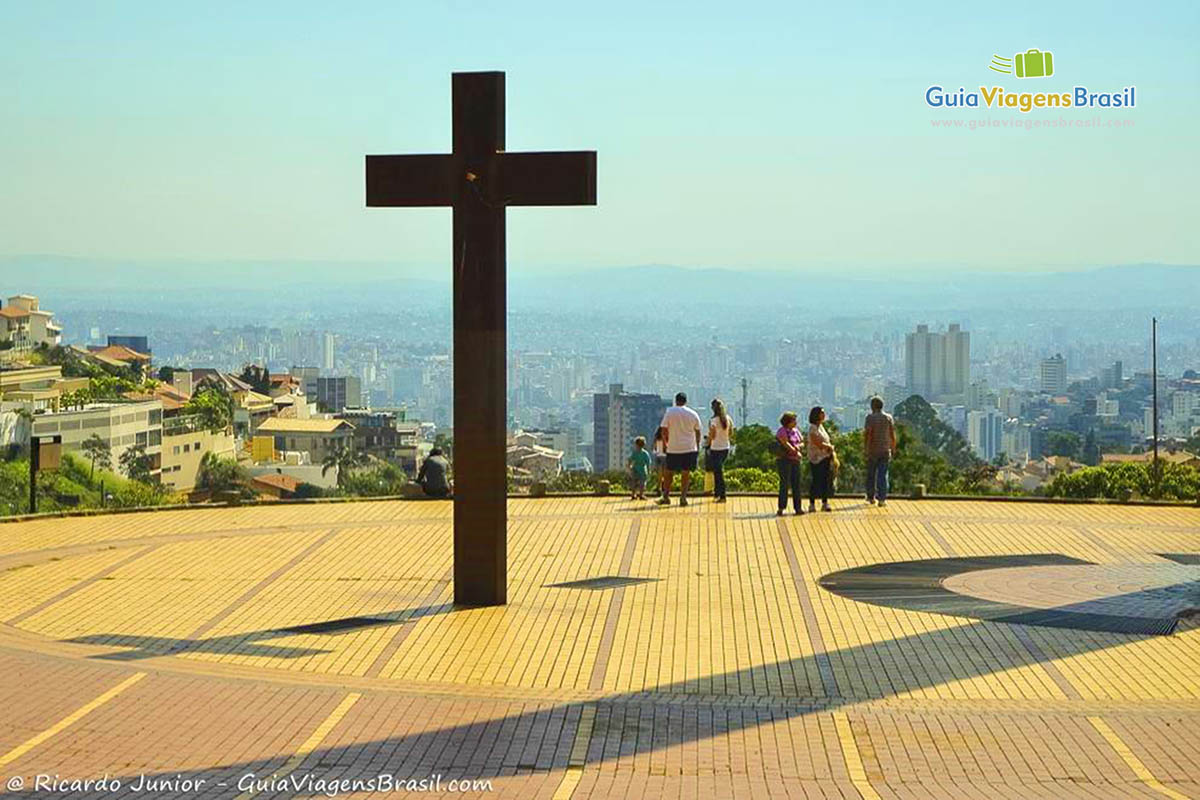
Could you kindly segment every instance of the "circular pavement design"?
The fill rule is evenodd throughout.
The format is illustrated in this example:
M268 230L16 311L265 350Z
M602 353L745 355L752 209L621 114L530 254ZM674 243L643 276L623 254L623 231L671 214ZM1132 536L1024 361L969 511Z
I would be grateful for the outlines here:
M1200 566L1173 564L1131 564L1125 565L1097 564L1073 566L1038 566L1003 568L956 574L945 579L942 586L951 591L994 602L1043 609L1059 609L1080 613L1143 618L1175 618L1188 611L1200 607Z
M1184 563L1100 565L1057 554L1024 555L934 559L874 564L827 574L818 581L821 586L837 595L874 605L1006 623L1118 633L1166 635L1172 633L1181 617L1200 610L1200 566Z

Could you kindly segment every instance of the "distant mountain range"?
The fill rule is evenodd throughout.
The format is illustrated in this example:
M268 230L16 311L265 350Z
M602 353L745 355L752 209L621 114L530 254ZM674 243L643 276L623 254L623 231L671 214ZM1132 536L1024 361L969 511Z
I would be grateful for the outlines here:
M868 315L906 310L1094 309L1167 308L1200 308L1200 267L1140 263L1066 272L993 272L940 270L917 273L880 270L769 271L650 265L534 273L510 265L510 307L520 310L677 309L681 294L699 309L792 307L825 310L824 317L841 314ZM319 261L291 262L127 262L44 255L0 257L1 293L29 292L41 295L51 310L85 304L95 308L162 311L165 303L186 312L221 302L227 312L248 311L269 303L305 311L345 304L362 311L385 311L407 306L448 303L450 267Z
M873 271L832 271L815 274L723 269L691 269L669 266L643 266L593 270L532 278L518 277L512 281L512 304L596 306L630 304L669 308L682 289L699 305L713 308L791 306L826 310L830 313L872 314L887 310L944 308L999 310L1006 306L1023 309L1124 309L1138 307L1200 307L1200 266L1176 266L1146 264L1105 267L1071 272L1023 273L975 272L930 272L916 275Z

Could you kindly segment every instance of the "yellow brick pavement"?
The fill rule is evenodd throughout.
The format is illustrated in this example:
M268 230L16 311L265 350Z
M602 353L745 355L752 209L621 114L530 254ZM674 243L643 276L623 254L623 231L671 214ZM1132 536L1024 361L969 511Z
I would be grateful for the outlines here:
M875 563L941 558L1055 553L1101 564L1168 564L1156 554L1200 552L1200 511L1182 508L948 501L892 502L886 510L839 499L835 513L776 518L770 499L748 498L664 509L619 498L547 498L510 501L510 604L504 608L455 610L450 604L451 505L446 502L376 502L192 510L29 521L0 527L0 668L19 679L0 696L12 712L0 728L6 776L118 774L128 784L142 773L206 783L163 796L290 796L240 779L285 768L291 780L361 780L369 776L491 780L493 796L599 797L603 796L1020 797L1200 797L1200 631L1187 624L1168 637L1001 624L862 603L823 590L816 581L824 574ZM104 692L142 672L148 676L109 698ZM638 579L589 587L571 582L617 577ZM285 630L331 622L331 629ZM361 786L340 795L372 796Z

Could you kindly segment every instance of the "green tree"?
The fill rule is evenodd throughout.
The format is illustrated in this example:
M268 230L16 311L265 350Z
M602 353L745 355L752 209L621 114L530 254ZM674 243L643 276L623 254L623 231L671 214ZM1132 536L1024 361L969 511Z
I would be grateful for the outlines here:
M214 493L237 491L244 497L254 496L249 486L249 477L245 470L233 458L223 458L212 452L206 452L201 459L196 478L196 488Z
M447 459L453 461L454 442L452 438L442 433L437 433L434 438L433 447L440 448Z
M909 425L924 445L945 457L952 466L962 469L976 467L979 461L962 435L938 418L932 406L919 395L914 394L896 406L894 413L896 421Z
M234 409L233 399L223 387L219 388L210 384L192 395L185 407L185 413L196 415L200 420L200 424L207 430L214 432L220 432L225 430L232 424Z
M1045 492L1049 497L1096 498L1126 500L1135 495L1146 497L1158 495L1164 500L1195 501L1200 497L1200 470L1188 466L1160 462L1161 480L1156 482L1152 464L1143 462L1121 462L1083 468L1072 473L1057 475Z
M240 380L250 385L254 391L263 394L269 394L270 388L270 375L268 370L264 367L254 364L247 364L238 376Z
M726 460L726 470L741 468L753 468L774 472L775 457L770 452L770 443L775 437L774 431L762 424L750 424L736 429L734 450Z
M139 382L128 376L114 375L106 373L90 378L88 389L93 400L120 399L125 393L134 391L139 388Z
M1081 459L1083 463L1090 466L1094 466L1100 463L1101 459L1101 455L1097 443L1094 429L1089 429L1083 446Z
M774 469L770 470L743 467L724 470L728 490L735 492L778 492L778 473Z
M352 471L366 465L368 460L367 456L348 447L341 446L327 455L322 462L322 476L326 475L329 470L337 469L337 484L340 489L345 490L351 479Z
M81 449L90 460L89 484L94 478L95 467L98 463L103 471L112 468L111 448L108 442L97 434L92 434L82 444Z
M1183 449L1195 455L1200 456L1200 431L1196 431L1183 445Z
M344 492L350 496L372 497L392 496L399 495L408 479L401 467L388 462L380 462L371 468L350 473L346 480L342 483Z
M1045 455L1064 456L1074 460L1078 458L1081 447L1081 440L1077 433L1063 430L1051 430L1046 433L1043 451Z
M121 468L127 477L134 481L147 484L151 482L152 459L146 452L146 445L136 444L126 449L121 455L119 461Z
M595 485L591 475L581 471L564 471L546 482L547 490L553 492L589 492L593 490Z

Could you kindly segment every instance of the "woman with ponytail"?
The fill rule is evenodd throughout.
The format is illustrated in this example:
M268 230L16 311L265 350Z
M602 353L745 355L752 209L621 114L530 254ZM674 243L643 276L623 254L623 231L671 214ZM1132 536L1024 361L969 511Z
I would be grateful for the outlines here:
M722 503L726 502L726 485L723 470L724 463L729 454L734 431L734 424L721 399L713 399L711 405L713 416L710 422L708 437L709 446L708 461L709 466L714 475L714 497L716 502Z

